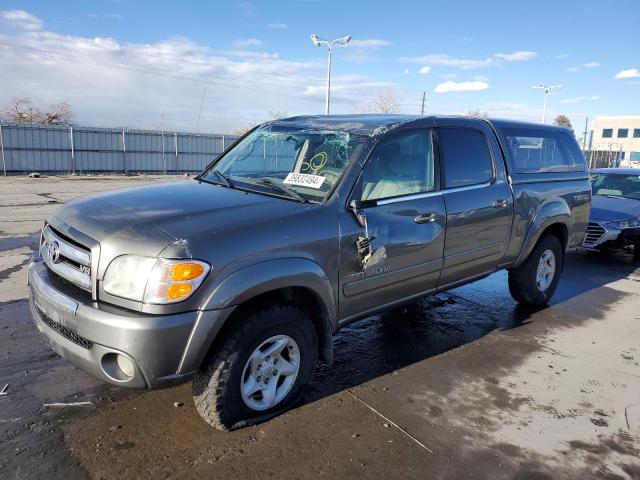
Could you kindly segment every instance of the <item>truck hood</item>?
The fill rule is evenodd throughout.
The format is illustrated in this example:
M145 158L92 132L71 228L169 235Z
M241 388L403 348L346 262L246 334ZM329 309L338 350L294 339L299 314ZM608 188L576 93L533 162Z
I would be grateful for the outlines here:
M600 195L593 195L592 200L591 219L598 220L614 221L623 220L640 217L640 200L621 198L608 197Z
M163 183L91 195L70 201L53 214L61 221L98 241L104 254L105 248L149 255L156 255L165 247L175 242L206 231L219 231L259 219L264 220L270 217L278 217L304 205L259 194L249 193L200 182L196 180Z

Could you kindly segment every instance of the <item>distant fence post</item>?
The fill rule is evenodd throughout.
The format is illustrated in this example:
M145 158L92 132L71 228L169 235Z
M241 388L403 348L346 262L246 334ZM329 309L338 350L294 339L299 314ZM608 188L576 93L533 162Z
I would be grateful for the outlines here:
M71 125L69 128L70 145L71 163L71 173L75 174L75 154L74 145L73 128Z
M225 135L222 135L222 152L224 152L225 148Z
M176 175L178 172L178 149L177 132L175 132L174 134L174 138L175 156L176 157L175 164L176 168L175 169Z
M123 170L125 175L127 174L126 159L126 146L125 135L125 131L123 128L122 133L122 137L123 157Z
M4 147L3 138L2 125L0 122L0 147L2 160L3 164L3 168L4 176L7 176L5 159Z
M167 170L165 157L165 153L164 134L164 128L162 124L161 130L161 134L162 152L163 174L165 174L166 176Z

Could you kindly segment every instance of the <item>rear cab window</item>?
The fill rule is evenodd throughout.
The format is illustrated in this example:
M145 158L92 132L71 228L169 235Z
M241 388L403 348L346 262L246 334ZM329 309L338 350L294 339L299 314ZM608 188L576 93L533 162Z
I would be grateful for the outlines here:
M529 174L553 172L572 172L585 170L584 158L580 152L574 140L570 137L570 133L554 130L549 130L507 127L502 130L508 152L511 158L512 167L517 174Z

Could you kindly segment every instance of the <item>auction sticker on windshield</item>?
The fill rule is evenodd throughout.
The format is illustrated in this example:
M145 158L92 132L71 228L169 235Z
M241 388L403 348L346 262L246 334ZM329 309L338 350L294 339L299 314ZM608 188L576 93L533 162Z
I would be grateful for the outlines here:
M316 175L290 172L284 180L283 183L288 184L308 187L316 189L319 189L323 183L326 177Z

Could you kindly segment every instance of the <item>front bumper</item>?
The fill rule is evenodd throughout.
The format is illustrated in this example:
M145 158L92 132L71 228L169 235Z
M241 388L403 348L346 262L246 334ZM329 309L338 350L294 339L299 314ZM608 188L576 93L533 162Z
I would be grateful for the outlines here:
M198 367L212 338L218 330L226 315L224 310L201 311L167 315L147 315L95 302L87 295L66 292L58 278L50 273L41 259L37 255L29 266L28 275L31 314L39 330L49 339L53 350L88 373L108 383L131 388L156 388L188 379ZM126 375L118 365L117 354L125 357L133 366L133 375Z
M589 226L583 242L581 246L587 249L599 249L604 247L613 248L624 248L630 246L634 246L640 244L640 228L630 228L620 229L613 227L607 223L593 220L589 222Z

